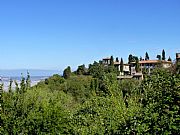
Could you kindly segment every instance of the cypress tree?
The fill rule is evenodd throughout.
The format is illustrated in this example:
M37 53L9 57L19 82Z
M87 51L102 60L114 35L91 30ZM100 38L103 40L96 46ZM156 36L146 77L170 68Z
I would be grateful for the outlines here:
M130 64L131 63L133 58L132 54L130 54L128 58L128 63Z
M169 55L168 61L172 61L171 57Z
M138 58L136 61L136 65L135 68L136 72L139 72L140 70L140 66Z
M119 62L119 60L117 56L116 58L116 62Z
M163 48L162 55L162 60L166 60L165 54L165 50Z
M23 76L23 74L20 75L22 75L21 79L20 88L20 93L25 93L26 88L25 79Z
M31 85L30 75L28 71L27 72L26 85L26 90L29 89L30 89Z
M120 72L122 73L124 69L124 65L123 60L121 57L120 68Z
M141 56L140 59L141 62L143 60Z
M149 60L149 56L147 52L146 52L145 56L145 60Z
M110 65L113 66L114 66L114 60L113 56L111 56L110 61Z

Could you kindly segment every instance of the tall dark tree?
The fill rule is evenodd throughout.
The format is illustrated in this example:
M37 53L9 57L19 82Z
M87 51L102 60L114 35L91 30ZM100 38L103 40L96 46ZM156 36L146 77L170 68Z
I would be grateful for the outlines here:
M141 56L140 59L141 62L143 60Z
M119 62L119 58L117 56L116 58L116 62Z
M15 85L15 92L18 93L20 92L20 90L18 82L16 80L14 81Z
M110 65L113 66L114 66L114 60L113 56L111 56L110 61Z
M26 89L26 85L24 76L22 75L24 74L21 74L22 78L21 76L20 90L20 93L23 93L21 94L25 93Z
M133 56L133 62L137 62L135 61L140 59L137 57L137 56Z
M122 58L121 57L120 68L120 72L122 73L124 69L124 63Z
M128 58L128 63L130 64L132 62L137 62L135 61L140 59L136 56L133 56L131 53Z
M139 72L140 71L140 67L139 60L137 58L135 68L136 72Z
M163 48L162 55L162 60L166 60L165 51Z
M99 64L102 65L103 63L103 61L101 60L99 60Z
M161 55L157 55L158 60L162 60Z
M172 61L171 57L169 55L168 61Z
M131 53L128 58L128 63L130 64L132 62L133 56Z
M65 79L69 79L71 75L71 67L69 66L64 70L63 75L63 76Z
M145 60L149 60L149 56L147 52L146 52L145 56Z
M30 89L31 85L31 81L29 72L27 71L26 86L26 89Z

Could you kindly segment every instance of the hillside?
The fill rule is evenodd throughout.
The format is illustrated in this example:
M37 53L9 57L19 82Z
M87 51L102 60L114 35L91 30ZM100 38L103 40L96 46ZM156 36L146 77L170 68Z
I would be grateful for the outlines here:
M30 87L30 76L21 79L20 87L16 85L14 92L10 84L8 92L3 92L1 88L1 128L0 130L2 134L81 134L176 134L176 135L180 133L180 125L179 121L180 115L180 75L172 70L171 69L155 68L151 73L151 75L145 75L143 80L131 79L117 80L117 71L111 65L107 67L101 64L96 62L88 68L84 68L84 66L79 66L76 72L71 72L71 68L67 67L64 71L63 76L55 75L37 84L36 86Z

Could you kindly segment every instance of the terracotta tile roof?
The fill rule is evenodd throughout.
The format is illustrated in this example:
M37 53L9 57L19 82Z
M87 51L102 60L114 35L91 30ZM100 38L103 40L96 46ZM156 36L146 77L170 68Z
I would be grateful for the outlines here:
M110 58L108 56L107 58L103 58L103 60L110 60Z
M142 60L144 61L139 61L140 64L151 64L162 63L160 62L165 63L173 64L172 63L171 61L167 61L161 60L162 61L158 60ZM134 63L136 62L132 62L130 63Z

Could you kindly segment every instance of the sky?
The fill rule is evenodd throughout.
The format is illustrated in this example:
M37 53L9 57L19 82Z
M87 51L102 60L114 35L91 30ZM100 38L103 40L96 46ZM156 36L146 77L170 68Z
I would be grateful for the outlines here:
M61 70L70 65L73 69L79 65L92 63L101 59L101 58L111 56L122 58L127 62L128 55L131 54L144 57L146 50L149 54L151 59L156 59L157 54L161 54L163 48L165 49L167 57L171 56L172 59L175 59L175 53L180 51L180 0L1 0L0 5L0 69L38 69Z

